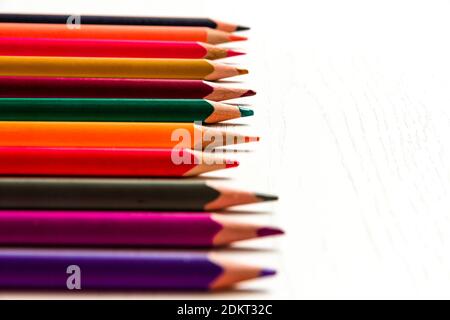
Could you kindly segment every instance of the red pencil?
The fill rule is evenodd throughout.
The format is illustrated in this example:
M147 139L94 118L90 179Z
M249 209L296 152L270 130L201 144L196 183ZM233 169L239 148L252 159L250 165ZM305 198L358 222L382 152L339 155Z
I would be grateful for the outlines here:
M118 57L141 58L176 58L199 59L210 59L212 60L235 56L244 54L233 50L199 42L152 41L124 40L103 40L57 39L27 38L0 38L0 55L9 56L53 56L76 57Z
M163 149L99 148L57 148L23 147L0 147L0 175L21 176L97 176L108 177L112 176L119 177L181 177L194 176L211 171L229 168L238 166L238 162L228 160L209 154L186 149L180 150Z

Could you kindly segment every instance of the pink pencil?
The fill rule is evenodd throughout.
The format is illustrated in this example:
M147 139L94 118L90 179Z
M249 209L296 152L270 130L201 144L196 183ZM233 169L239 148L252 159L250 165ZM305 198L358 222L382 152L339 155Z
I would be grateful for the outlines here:
M244 240L282 234L280 229L236 222L231 218L209 213L167 213L145 212L111 212L89 211L14 211L6 210L0 212L0 245L25 245L78 246L160 246L183 247L209 247L229 245L234 242Z

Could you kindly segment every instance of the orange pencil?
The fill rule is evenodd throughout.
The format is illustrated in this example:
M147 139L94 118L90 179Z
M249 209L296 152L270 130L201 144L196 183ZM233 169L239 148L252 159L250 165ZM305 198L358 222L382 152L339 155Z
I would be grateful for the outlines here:
M0 23L0 37L32 38L83 39L127 40L177 41L193 41L204 42L212 44L217 44L235 41L240 41L247 40L247 38L221 31L203 27L182 27L128 26L106 25L77 25L55 24L12 23Z
M228 145L258 141L259 138L219 130L190 123L133 123L89 122L24 122L6 121L0 123L0 147L89 147L94 148L99 147L128 148L177 148L208 149Z

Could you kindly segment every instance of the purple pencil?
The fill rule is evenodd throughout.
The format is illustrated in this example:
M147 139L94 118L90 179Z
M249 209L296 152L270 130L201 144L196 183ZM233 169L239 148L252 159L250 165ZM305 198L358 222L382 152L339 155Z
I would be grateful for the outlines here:
M212 255L183 253L168 253L124 251L54 250L0 249L0 289L46 289L65 290L70 289L93 290L196 290L207 291L231 287L239 282L276 274L273 270L237 264Z
M237 241L282 234L280 229L240 223L229 217L208 213L168 213L146 212L122 212L76 211L28 211L2 210L0 214L0 245L21 245L84 246L139 246L150 247L154 246L187 247L211 247L227 245Z

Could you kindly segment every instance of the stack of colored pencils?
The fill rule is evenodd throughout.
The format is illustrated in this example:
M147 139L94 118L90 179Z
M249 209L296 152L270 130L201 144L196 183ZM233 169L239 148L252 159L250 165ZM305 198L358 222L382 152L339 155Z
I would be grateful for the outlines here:
M67 24L75 17L62 15L0 14L0 246L16 246L16 249L0 249L0 288L27 289L70 289L66 278L71 271L80 270L81 289L148 290L207 290L231 287L239 282L275 274L273 270L227 261L214 254L204 254L132 251L137 248L210 248L229 245L237 241L282 234L281 229L241 223L215 211L222 211L232 206L276 200L275 196L225 188L208 180L166 179L197 176L207 172L239 166L238 162L223 158L210 151L217 147L259 141L256 137L218 130L206 125L253 115L253 110L223 101L255 95L253 90L228 87L211 81L247 74L247 70L213 60L236 56L244 53L220 47L221 43L247 40L234 32L249 28L209 19L185 18L88 16L76 17L81 25ZM104 251L118 246L122 251ZM55 249L39 249L39 246L51 246Z

